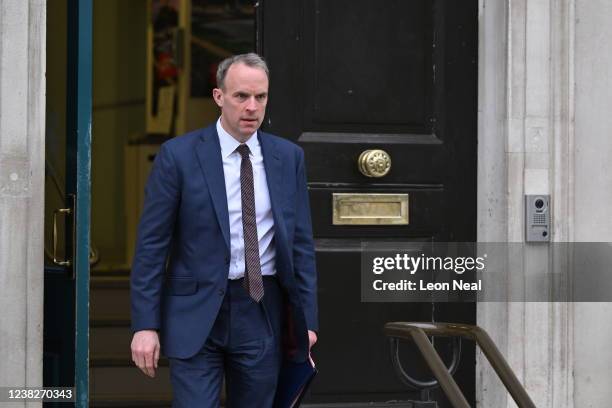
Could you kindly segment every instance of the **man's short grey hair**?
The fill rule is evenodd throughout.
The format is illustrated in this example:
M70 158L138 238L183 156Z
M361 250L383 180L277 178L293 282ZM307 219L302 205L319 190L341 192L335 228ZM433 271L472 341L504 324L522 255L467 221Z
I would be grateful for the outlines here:
M247 53L228 57L219 63L216 75L217 87L223 89L224 89L224 81L230 66L236 63L242 63L249 67L261 69L265 72L269 80L270 76L268 67L264 59L255 53Z

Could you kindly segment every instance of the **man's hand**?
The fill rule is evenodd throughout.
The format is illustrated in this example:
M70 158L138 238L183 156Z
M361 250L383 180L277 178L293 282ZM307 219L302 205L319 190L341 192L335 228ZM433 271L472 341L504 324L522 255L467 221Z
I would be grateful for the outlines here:
M315 366L315 364L310 354L310 351L313 346L317 341L317 335L314 331L308 330L309 344L309 358L312 365Z
M134 333L131 346L132 359L138 368L146 375L152 378L155 377L155 370L157 370L160 351L160 346L158 334L155 330L142 330Z

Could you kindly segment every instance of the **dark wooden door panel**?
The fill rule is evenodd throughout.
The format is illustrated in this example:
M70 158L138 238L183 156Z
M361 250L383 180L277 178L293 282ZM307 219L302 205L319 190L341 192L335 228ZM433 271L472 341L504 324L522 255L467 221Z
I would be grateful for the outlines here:
M343 129L349 124L364 126L374 130L379 125L398 125L424 133L430 131L432 114L431 97L433 85L431 23L433 3L425 0L409 1L333 1L319 0L304 2L304 79L311 83L306 88L305 126Z
M335 265L320 275L319 284L320 303L323 307L320 314L320 322L321 344L331 341L334 347L318 347L315 356L320 374L312 388L312 402L347 401L366 401L374 399L387 400L401 397L408 399L405 388L395 375L390 357L388 342L382 330L383 325L388 321L402 321L408 316L414 320L430 320L431 305L424 303L416 304L360 303L359 261L360 257L359 246L345 240L318 240L317 245L317 262L321 265ZM418 375L426 370L420 358L416 356L414 348L405 348L404 352L412 372Z
M319 276L321 334L315 353L321 373L313 385L309 402L372 401L415 398L397 379L390 362L388 344L381 331L386 321L453 321L473 323L475 319L475 304L387 303L362 303L360 296L360 275L361 244L365 241L474 241L476 228L477 0L260 0L258 10L258 46L271 68L270 99L264 129L294 141L305 148ZM409 225L333 225L333 193L404 193L409 195ZM393 162L390 172L382 178L369 178L358 172L358 156L367 149L384 149ZM474 403L474 348L466 344L457 378L470 403ZM431 376L411 346L405 346L406 364L417 378L427 379ZM449 406L440 392L435 391L441 407Z

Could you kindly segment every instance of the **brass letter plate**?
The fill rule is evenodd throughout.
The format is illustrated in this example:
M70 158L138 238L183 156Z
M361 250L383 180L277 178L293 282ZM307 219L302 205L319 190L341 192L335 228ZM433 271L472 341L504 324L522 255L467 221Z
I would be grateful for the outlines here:
M347 193L333 193L333 225L409 225L409 220L408 207L409 199L409 194Z

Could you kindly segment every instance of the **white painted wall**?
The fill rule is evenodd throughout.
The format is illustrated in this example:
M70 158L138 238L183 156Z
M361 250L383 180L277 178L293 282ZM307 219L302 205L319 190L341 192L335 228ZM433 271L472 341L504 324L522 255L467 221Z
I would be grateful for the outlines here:
M1 0L0 5L0 309L1 313L0 328L0 386L42 386L43 266L43 224L45 99L46 27L45 0ZM2 406L25 406L25 404L3 404ZM26 406L41 406L31 403Z
M478 237L481 242L523 242L523 193L551 193L553 205L553 239L560 242L583 241L612 241L612 114L612 3L606 0L481 0L480 12ZM605 407L612 401L611 368L612 308L611 304L517 303L482 303L478 305L478 323L490 332L538 407ZM478 355L477 399L480 407L515 407L483 357ZM547 266L546 246L533 246L518 263ZM508 275L508 281L520 283L521 276ZM566 259L554 259L556 263L565 263Z
M605 0L576 0L575 75L576 79L575 96L575 193L574 197L575 215L574 237L576 241L591 242L595 241L612 242L612 6L612 2ZM608 406L612 404L612 330L612 303L576 303L574 307L575 324L574 335L574 361L575 407L595 408Z

